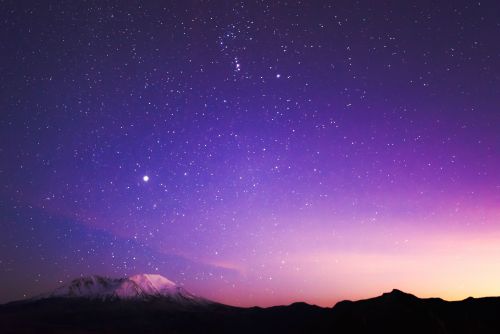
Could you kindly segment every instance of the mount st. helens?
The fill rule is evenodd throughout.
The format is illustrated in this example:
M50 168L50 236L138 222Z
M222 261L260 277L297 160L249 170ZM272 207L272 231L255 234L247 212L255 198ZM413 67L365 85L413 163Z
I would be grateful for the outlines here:
M206 305L214 303L190 293L182 287L177 285L163 276L155 274L139 274L126 278L112 278L96 275L74 279L71 283L58 288L52 292L40 295L34 298L36 300L51 298L83 298L100 300L104 301L109 300L140 300L161 299L176 303L183 305L191 304Z

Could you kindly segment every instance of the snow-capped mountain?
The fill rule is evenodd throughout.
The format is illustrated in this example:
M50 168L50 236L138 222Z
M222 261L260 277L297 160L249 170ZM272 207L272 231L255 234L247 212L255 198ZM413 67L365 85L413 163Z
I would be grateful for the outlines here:
M106 300L115 299L129 300L134 299L144 300L153 299L167 299L170 301L185 304L210 304L211 302L203 298L195 296L166 278L160 275L154 274L140 274L125 278L109 278L97 275L79 278L75 279L68 284L60 287L50 293L39 296L35 299L54 298L82 298Z

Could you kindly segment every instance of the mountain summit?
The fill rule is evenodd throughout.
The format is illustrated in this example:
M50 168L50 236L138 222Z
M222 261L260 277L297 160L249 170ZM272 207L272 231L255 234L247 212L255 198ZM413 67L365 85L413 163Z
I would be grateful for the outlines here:
M195 296L166 278L160 275L154 274L140 274L125 278L109 278L97 275L79 278L75 279L68 284L60 287L50 293L39 296L35 299L56 298L80 298L106 300L112 299L125 300L132 300L167 299L171 301L183 304L205 304L210 303L208 300Z

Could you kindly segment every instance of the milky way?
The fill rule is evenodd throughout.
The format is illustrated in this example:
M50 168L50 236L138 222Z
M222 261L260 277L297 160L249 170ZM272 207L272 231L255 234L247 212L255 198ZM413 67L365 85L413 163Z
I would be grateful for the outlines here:
M396 287L424 296L436 295L451 299L473 296L500 294L500 111L500 6L494 2L453 1L243 1L1 1L0 6L0 302L29 297L83 275L98 274L118 277L142 273L159 273L205 297L236 305L273 305L300 300L328 306L343 298L365 298Z

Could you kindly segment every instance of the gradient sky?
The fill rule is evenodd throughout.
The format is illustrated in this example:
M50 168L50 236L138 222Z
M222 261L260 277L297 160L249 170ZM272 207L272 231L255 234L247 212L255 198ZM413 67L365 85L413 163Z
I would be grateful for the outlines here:
M329 306L340 300L366 298L397 288L422 296L438 296L448 299L500 294L500 5L494 1L130 1L6 1L0 3L0 302L33 296L83 275L98 274L118 277L141 273L159 273L200 295L234 305L273 305L301 301Z

